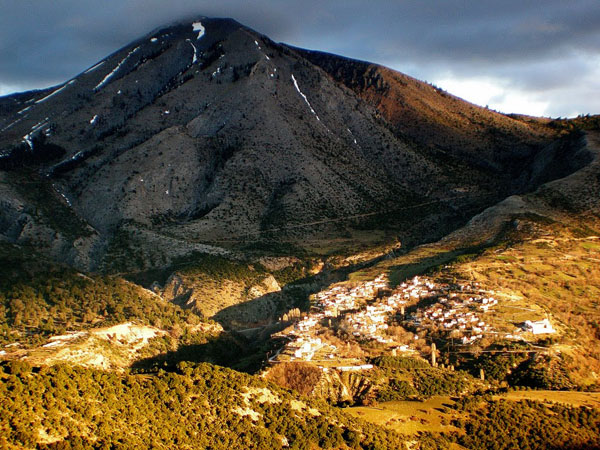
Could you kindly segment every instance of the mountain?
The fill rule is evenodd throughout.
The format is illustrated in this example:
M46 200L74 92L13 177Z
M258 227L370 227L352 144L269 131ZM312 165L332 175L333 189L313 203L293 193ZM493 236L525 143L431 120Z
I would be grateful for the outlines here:
M409 246L441 237L477 213L509 195L534 189L541 183L574 171L589 161L585 155L574 156L578 146L550 121L506 115L471 105L432 86L380 66L279 44L233 20L201 18L196 22L181 23L155 31L127 45L70 80L54 88L11 95L0 99L0 175L3 181L0 232L6 242L33 247L53 259L86 270L118 272L164 267L195 252L226 255L251 248L282 249L334 252L394 241Z

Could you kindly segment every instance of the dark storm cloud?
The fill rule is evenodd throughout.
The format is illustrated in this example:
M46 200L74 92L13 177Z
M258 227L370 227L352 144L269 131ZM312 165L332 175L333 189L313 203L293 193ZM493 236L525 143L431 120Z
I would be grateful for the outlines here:
M418 77L433 80L445 76L469 78L484 77L501 79L508 88L549 95L578 81L590 81L589 75L600 71L600 2L596 0L518 0L489 1L481 0L407 0L403 1L313 0L223 0L219 1L163 0L0 0L0 86L43 87L68 79L129 42L155 28L183 18L202 15L234 18L276 40L304 47L328 51L384 64ZM579 96L572 92L572 98L582 101L573 111L596 106L586 95Z

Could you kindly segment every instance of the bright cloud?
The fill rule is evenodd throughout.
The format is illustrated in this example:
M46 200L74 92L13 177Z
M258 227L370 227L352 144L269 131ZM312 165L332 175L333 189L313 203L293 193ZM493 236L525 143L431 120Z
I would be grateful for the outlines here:
M441 78L433 80L433 83L439 87L451 93L472 103L483 106L487 106L491 109L507 113L518 113L536 116L544 116L549 114L549 101L541 99L539 95L522 92L508 88L508 82L502 80L469 78Z

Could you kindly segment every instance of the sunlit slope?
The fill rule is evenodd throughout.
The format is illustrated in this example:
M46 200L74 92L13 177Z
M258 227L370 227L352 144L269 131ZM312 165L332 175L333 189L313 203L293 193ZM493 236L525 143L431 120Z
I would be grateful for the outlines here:
M498 299L498 305L488 319L498 331L510 334L511 330L520 329L526 320L536 321L548 318L556 333L527 337L530 343L541 342L568 373L574 383L583 386L597 386L600 372L600 333L598 326L600 315L599 295L600 291L600 201L600 184L598 158L598 133L590 130L585 137L585 149L592 157L592 163L569 176L543 185L533 193L521 196L513 196L473 218L467 225L438 242L417 248L406 254L379 264L369 270L353 274L354 280L367 278L386 270L394 284L423 272L439 282L462 280L478 286ZM485 346L494 342L490 336Z

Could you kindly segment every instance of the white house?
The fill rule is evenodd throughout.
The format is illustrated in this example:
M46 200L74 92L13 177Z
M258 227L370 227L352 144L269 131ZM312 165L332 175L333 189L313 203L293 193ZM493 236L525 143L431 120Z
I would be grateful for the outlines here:
M534 334L546 334L555 333L555 331L548 319L544 319L539 321L529 321L529 320L524 323L524 330L530 332Z

